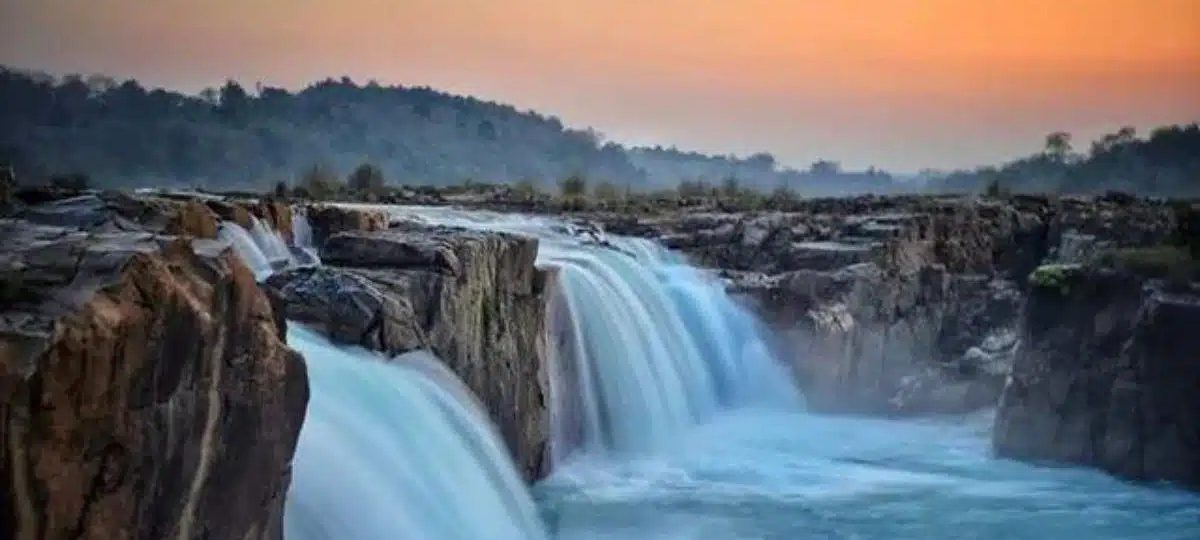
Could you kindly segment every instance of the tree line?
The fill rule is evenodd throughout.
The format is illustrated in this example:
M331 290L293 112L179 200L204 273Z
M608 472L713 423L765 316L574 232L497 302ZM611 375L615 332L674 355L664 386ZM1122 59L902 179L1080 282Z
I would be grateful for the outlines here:
M606 194L671 190L683 193L710 192L731 184L764 194L785 192L803 197L911 191L981 192L986 190L1088 192L1119 190L1158 195L1199 194L1197 125L1162 127L1143 140L1126 128L1095 142L1086 154L1073 151L1069 134L1057 133L1048 138L1045 152L998 166L929 176L927 183L905 182L882 170L847 171L834 161L818 160L802 170L783 166L770 154L712 155L661 147L627 147L607 141L594 130L568 128L557 118L503 104L443 93L429 88L357 83L347 78L322 80L297 91L257 85L250 91L234 80L192 96L99 75L61 77L0 67L0 166L10 166L23 181L126 187L157 186L260 191L317 180L315 189L324 189L321 179L341 179L356 175L370 184L447 186L475 183L501 183L552 192L570 178L584 179Z

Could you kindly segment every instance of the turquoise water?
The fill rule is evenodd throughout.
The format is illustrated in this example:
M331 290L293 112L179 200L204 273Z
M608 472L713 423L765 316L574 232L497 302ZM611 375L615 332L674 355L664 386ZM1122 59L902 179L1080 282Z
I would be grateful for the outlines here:
M285 509L285 536L290 540L407 539L456 540L539 540L544 534L532 500L497 434L466 388L433 357L423 353L411 353L386 362L381 357L356 348L336 347L315 333L291 323L287 342L305 356L310 384L310 400L293 462L293 472Z
M556 293L567 315L561 349L550 352L557 366L551 378L555 472L530 492L521 484L505 451L469 396L444 370L387 365L365 352L334 348L311 334L289 331L289 342L308 357L312 398L298 449L286 516L288 540L325 538L524 539L867 539L1200 539L1200 496L1167 486L1126 483L1089 469L1039 467L990 456L988 416L902 421L806 414L785 372L770 354L755 318L730 300L720 283L653 243L578 230L555 220L474 212L388 207L396 217L534 235L540 239L538 265L559 270Z
M1064 538L1097 539L1200 539L1200 496L1165 486L1126 483L1088 469L1039 467L989 456L988 418L899 421L810 415L802 412L737 411L725 413L697 428L672 451L657 456L620 460L579 457L536 487L535 494L551 535L563 539L684 539L965 538L1028 539Z

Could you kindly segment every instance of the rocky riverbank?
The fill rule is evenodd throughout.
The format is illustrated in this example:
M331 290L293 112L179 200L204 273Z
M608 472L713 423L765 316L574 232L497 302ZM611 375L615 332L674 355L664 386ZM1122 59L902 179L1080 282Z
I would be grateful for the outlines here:
M894 414L963 412L995 405L1012 365L1028 274L1042 262L1078 260L1108 249L1162 243L1175 229L1175 210L1165 203L1121 197L1096 198L1052 198L1023 196L1001 199L908 196L868 197L799 201L786 211L724 213L717 211L665 211L639 216L593 213L578 216L602 224L610 232L655 238L724 276L731 291L744 296L775 331L778 349L790 360L811 406L822 411Z
M1200 324L1200 286L1174 285L1123 271L1088 266L1060 265L1044 267L1035 272L1020 332L1021 344L999 407L993 437L998 455L1028 460L1091 465L1125 477L1142 480L1170 480L1200 488Z
M21 539L62 536L278 538L289 464L308 397L303 360L283 343L285 319L304 322L335 340L392 355L415 349L432 349L480 399L527 480L547 473L549 425L547 322L550 277L534 267L538 242L526 236L397 221L380 211L193 194L136 194L21 190L5 194L8 217L0 221L0 436L0 526ZM654 238L690 257L750 304L773 330L776 350L788 361L813 410L891 415L965 412L999 405L994 445L1002 456L1097 466L1129 478L1173 480L1195 486L1199 466L1196 335L1200 301L1192 276L1152 275L1103 262L1107 256L1130 247L1162 245L1181 231L1179 209L1165 203L1122 197L1092 199L1023 197L988 199L904 196L799 201L785 210L724 212L719 208L651 208L635 215L591 210L561 215L588 230ZM257 221L294 244L293 215L304 212L323 266L279 268L261 285L223 240L225 222L251 229ZM493 210L499 203L458 201Z
M308 399L303 360L282 342L283 333L266 295L258 287L249 271L223 243L186 236L167 236L136 229L118 210L89 213L65 211L74 202L27 214L36 219L60 218L90 227L96 232L13 219L0 220L0 430L0 527L15 539L56 538L279 538L291 458ZM196 226L187 220L187 203L175 215L158 215L165 228ZM96 200L76 201L94 208Z

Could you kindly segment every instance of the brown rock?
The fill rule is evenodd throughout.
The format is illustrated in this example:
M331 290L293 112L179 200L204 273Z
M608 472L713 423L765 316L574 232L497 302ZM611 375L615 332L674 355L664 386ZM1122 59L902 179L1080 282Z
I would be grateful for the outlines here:
M145 233L90 234L8 220L0 223L0 293L4 298L0 324L0 529L19 540L46 538L279 538L290 461L308 399L303 360L283 343L266 296L258 289L249 270L219 243L158 237Z
M329 237L340 232L353 231L361 231L366 232L387 230L388 226L388 215L382 211L368 210L330 205L314 205L307 208L307 215L314 234L314 240L317 245L321 245Z
M288 303L288 313L316 322L332 335L379 350L396 352L419 345L430 348L480 398L502 435L522 473L531 480L547 472L546 447L549 430L548 395L543 328L545 313L541 275L534 267L538 241L516 235L410 224L404 228L377 232L342 232L332 235L322 248L322 261L337 268L284 272L268 281Z
M178 209L166 228L166 233L174 235L185 235L200 238L213 239L217 237L218 229L218 222L214 213L205 205L197 201L189 201L179 205Z

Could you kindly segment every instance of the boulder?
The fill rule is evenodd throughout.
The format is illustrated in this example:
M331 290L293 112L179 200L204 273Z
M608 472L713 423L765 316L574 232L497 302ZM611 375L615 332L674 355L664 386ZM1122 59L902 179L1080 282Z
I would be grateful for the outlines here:
M281 301L288 319L306 323L329 336L335 342L356 345L394 355L428 346L425 332L419 325L412 306L406 298L381 292L370 280L347 270L330 267L308 267L280 271L268 278L266 285Z
M283 343L282 330L249 270L219 242L164 237L142 232L90 233L14 220L0 221L0 432L0 527L15 539L56 538L279 538L290 463L308 400L303 359Z

